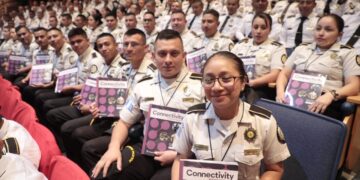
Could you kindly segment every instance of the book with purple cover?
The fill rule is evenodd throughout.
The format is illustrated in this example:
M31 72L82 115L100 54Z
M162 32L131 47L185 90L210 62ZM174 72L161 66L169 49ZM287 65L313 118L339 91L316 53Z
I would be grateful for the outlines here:
M186 57L186 63L188 68L191 72L200 73L207 59L207 55L206 50L205 48L201 48L199 49L194 51L187 54Z
M23 68L27 65L26 64L29 60L26 56L12 55L10 55L9 58L8 62L9 64L8 69L8 73L11 74L17 74L17 70L21 68Z
M294 71L291 76L286 89L285 93L285 97L286 103L290 104L288 105L308 110L309 105L311 105L321 94L327 77L328 76L317 73L303 72L296 72Z
M233 180L238 179L238 163L234 162L214 161L204 160L182 159L180 161L180 170L179 172L180 178L178 179L183 180L210 180L208 179L215 180Z
M53 64L41 64L39 65L33 65L32 68L30 76L30 80L29 84L31 85L42 84L46 84L51 82L52 74L52 70Z
M100 118L105 117L119 117L119 113L126 101L128 88L128 83L126 79L104 78L98 78L97 83L97 89L96 102L97 106L99 109L99 116Z
M0 65L4 63L5 62L7 62L8 58L8 57L10 53L9 51L0 51Z
M239 58L243 61L244 65L245 72L247 73L249 79L255 79L255 71L256 57L254 56L244 56Z
M153 156L155 151L164 151L172 148L172 144L176 131L180 125L182 121L185 116L186 111L173 108L155 105L151 105L149 109L149 113L148 117L145 121L145 132L142 147L141 153L146 155Z
M77 85L78 79L78 67L69 69L59 72L56 83L55 90L56 93L60 93L65 86L70 86Z
M50 58L49 54L37 54L35 58L35 64L45 64L50 62Z
M90 104L94 102L96 102L97 84L97 79L91 78L87 78L85 82L80 94L82 98L81 100L81 104Z

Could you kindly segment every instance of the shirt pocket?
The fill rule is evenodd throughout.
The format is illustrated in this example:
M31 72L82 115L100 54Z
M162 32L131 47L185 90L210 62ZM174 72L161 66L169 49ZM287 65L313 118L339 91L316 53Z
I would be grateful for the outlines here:
M152 103L153 105L154 101L154 97L144 97L143 96L142 101L140 104L140 109L143 111L148 112L149 109Z
M237 163L238 163L239 167L239 179L258 179L260 168L261 160L263 159L263 155L261 149L258 149L259 153L258 155L246 155L244 152L244 151L239 150L235 151L235 155L234 158Z
M213 156L212 157L211 151L209 147L208 148L207 150L203 149L199 150L196 146L195 148L196 145L194 145L193 144L192 151L195 155L196 159L203 160L212 160ZM211 150L214 152L217 150L213 149Z

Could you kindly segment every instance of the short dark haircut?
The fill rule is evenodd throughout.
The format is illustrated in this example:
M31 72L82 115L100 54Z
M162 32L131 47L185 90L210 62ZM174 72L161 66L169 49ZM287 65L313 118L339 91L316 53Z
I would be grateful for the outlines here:
M254 18L253 16L252 25L253 23L256 18L260 18L264 20L265 22L265 24L269 25L270 31L272 28L272 19L270 15L266 13L263 12L255 14Z
M336 26L338 30L340 33L343 32L344 27L344 23L345 24L343 19L339 16L335 14L331 13L332 14L327 14L320 17L317 22L319 22L322 18L326 17L330 17L335 20L336 24Z
M105 15L105 18L109 17L113 17L113 18L117 19L116 14L114 13L109 13Z
M149 11L148 11L144 13L144 17L147 13L148 14L154 17L155 19L155 14L153 12Z
M191 6L197 3L201 4L203 7L203 3L202 0L194 0L191 4Z
M101 33L101 34L97 36L96 41L98 41L98 39L105 37L109 37L114 41L112 42L116 43L116 41L114 37L111 33Z
M125 32L124 36L128 36L139 35L142 37L143 41L142 40L143 44L146 44L146 36L145 34L142 30L135 28L131 29L130 29Z
M160 31L157 36L155 40L155 44L158 40L166 40L179 39L181 41L182 47L183 45L183 44L181 36L177 31L169 29L165 29L165 30Z
M102 24L102 16L99 14L95 13L95 14L90 15L92 18L93 16L93 18L98 26Z
M62 35L63 33L59 28L53 27L51 28L50 29L49 27L48 32L50 31L54 31L52 30L60 32Z
M35 29L34 28L33 33L40 31L43 31L47 32L47 29L43 27L39 27Z
M64 17L69 20L72 20L72 18L71 14L67 13L63 13L65 14L61 14L61 17Z
M68 37L69 39L77 35L84 36L82 37L88 38L86 32L81 28L74 28L70 30L68 34Z
M205 14L203 15L208 14L212 15L216 18L217 22L219 19L219 15L218 11L217 11L213 9L208 9L210 10L206 10L203 14Z
M176 10L171 13L172 14L182 14L185 18L186 16L186 14L181 10Z
M135 17L137 16L133 13L129 12L130 13L126 13L125 16L135 16Z
M82 20L83 21L87 21L87 17L82 14L78 14L80 15L77 15L78 18L79 16Z
M29 28L28 28L25 26L19 25L21 26L17 26L15 29L16 32L20 31L23 27L24 29L25 27L26 31L30 32Z

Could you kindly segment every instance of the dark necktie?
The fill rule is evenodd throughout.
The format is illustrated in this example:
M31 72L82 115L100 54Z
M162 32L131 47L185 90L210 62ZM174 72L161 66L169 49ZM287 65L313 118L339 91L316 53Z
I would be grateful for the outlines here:
M228 20L229 20L230 17L229 14L226 18L219 31L221 33L225 27Z
M206 11L209 10L210 6L210 2L209 1L206 7Z
M169 29L168 28L170 24L171 20L170 18L166 25L165 29Z
M358 40L360 36L360 24L357 29L351 37L346 44L347 45L353 47L353 46Z
M187 15L191 7L191 4L189 4L189 5L185 12L185 15Z
M189 25L188 28L189 29L191 29L191 27L194 22L196 18L196 16L195 14L192 20L191 20Z
M332 0L327 0L323 13L326 14L330 14L330 4Z
M297 30L295 37L295 46L297 46L302 43L302 41L303 27L304 21L308 18L303 16L300 18L301 20Z

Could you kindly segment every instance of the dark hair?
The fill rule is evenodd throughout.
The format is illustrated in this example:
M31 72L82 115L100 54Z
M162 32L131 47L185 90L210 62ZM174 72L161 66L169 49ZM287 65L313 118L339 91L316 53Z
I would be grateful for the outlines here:
M64 17L69 20L72 20L72 18L71 14L67 13L63 13L65 14L61 14L61 17Z
M83 37L87 38L87 35L85 31L81 28L74 28L70 30L68 34L68 37L69 39L77 35L83 36Z
M100 33L102 34L98 35L96 41L101 38L105 37L109 37L114 41L112 42L116 43L116 41L114 37L111 33Z
M146 44L146 37L145 33L141 30L136 28L132 28L134 29L130 29L125 32L124 36L127 36L140 35L142 39L143 44Z
M91 15L90 14L91 18L92 16L95 21L97 25L98 26L102 24L102 16L99 14L96 13Z
M20 31L22 28L26 28L24 29L29 32L31 31L25 26L19 25L21 26L17 26L15 29L16 32Z
M173 11L171 15L174 14L182 14L185 18L186 16L186 14L181 10L176 10L174 11Z
M197 3L200 3L203 7L203 3L202 0L194 0L191 4L191 6Z
M82 21L87 21L87 17L81 14L77 15L77 17L80 17Z
M178 39L182 42L180 43L183 44L182 39L180 35L177 31L169 29L165 29L165 30L160 31L157 36L155 40L155 44L158 40L167 40Z
M209 62L216 57L219 56L226 58L228 60L233 62L236 67L236 68L240 74L242 78L240 79L244 82L247 82L248 80L247 74L244 68L244 65L242 60L237 56L231 52L227 51L219 51L209 57L205 63L202 69L202 73Z
M119 10L124 14L126 14L126 8L124 6L120 5L116 10L115 13L118 9Z
M56 31L60 32L62 35L63 33L59 28L53 27L51 28L50 29L49 27L48 32L53 30Z
M217 11L213 9L208 9L210 10L207 10L203 13L204 15L209 14L215 17L218 22L219 16L219 15L218 11Z
M39 27L35 29L34 28L33 33L40 31L43 31L47 32L47 29L43 27Z
M330 17L334 19L336 23L337 28L339 32L343 32L344 26L344 20L339 16L335 14L327 14L322 16L318 19L317 24L322 18L326 17Z
M272 19L270 15L266 13L260 12L262 13L259 13L255 14L254 18L253 16L252 25L253 23L256 18L260 18L264 20L266 25L267 24L268 24L271 31L272 25Z
M153 12L149 11L148 11L144 13L144 17L146 14L149 14L155 18L155 14Z
M135 16L135 17L137 16L133 13L129 12L130 13L126 13L125 16Z
M115 17L113 18L117 19L116 14L112 13L109 13L105 15L105 18L110 17Z

